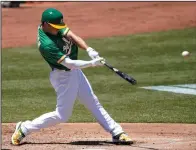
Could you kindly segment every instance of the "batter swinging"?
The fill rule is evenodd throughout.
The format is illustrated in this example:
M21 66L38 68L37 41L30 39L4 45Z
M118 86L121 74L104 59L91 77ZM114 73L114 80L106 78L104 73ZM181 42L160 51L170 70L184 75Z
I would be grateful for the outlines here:
M43 115L31 121L19 122L17 123L15 131L11 138L12 144L16 145L20 144L23 138L32 132L39 131L40 129L49 127L63 122L67 122L72 113L73 105L77 97L86 108L88 108L103 128L112 135L113 142L130 144L134 143L132 141L124 131L120 125L114 121L102 106L93 91L89 82L86 77L81 70L81 68L85 68L99 66L103 65L99 62L105 59L99 57L98 51L97 52L86 44L83 39L76 35L64 24L63 20L63 16L61 12L53 8L50 8L45 10L42 14L41 25L38 27L37 42L39 50L44 59L50 66L52 70L50 73L50 81L57 94L57 101L56 110L52 112ZM88 55L93 59L89 61L77 60L78 51L78 47L79 47L87 51Z

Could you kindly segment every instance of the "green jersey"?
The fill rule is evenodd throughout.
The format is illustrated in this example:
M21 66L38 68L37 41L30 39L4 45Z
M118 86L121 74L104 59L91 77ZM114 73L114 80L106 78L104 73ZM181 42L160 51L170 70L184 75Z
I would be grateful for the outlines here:
M60 64L64 59L64 58L68 57L73 60L77 60L78 52L78 46L70 40L64 37L63 36L63 32L65 36L68 33L69 29L69 28L60 29L57 35L53 35L48 33L45 33L42 29L40 25L38 28L37 42L39 50L41 54L45 60L50 66L52 69L55 68L62 70L67 70L65 71L71 70L66 67Z

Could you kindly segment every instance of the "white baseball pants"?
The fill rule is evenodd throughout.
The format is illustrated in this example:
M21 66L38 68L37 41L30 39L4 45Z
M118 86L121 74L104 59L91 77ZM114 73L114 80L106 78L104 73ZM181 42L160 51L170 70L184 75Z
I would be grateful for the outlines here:
M27 121L23 122L21 128L25 135L26 135L32 132L39 131L40 129L49 127L58 124L58 123L67 122L70 117L72 114L72 112L75 101L77 97L83 105L84 104L87 109L90 110L93 115L97 120L102 127L108 132L109 132L114 136L122 132L123 132L122 127L117 123L113 120L100 103L98 99L94 93L89 82L86 77L80 69L70 70L72 71L56 70L58 69L51 71L50 76L50 81L56 92L57 96L57 101L56 110L52 112L44 114L41 116L31 121Z

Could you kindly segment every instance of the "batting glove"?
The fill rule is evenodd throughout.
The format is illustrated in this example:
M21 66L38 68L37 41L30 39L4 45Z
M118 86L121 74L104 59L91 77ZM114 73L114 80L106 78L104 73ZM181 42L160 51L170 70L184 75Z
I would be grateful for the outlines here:
M105 61L105 59L101 57L97 57L99 58L96 58L92 60L91 61L93 67L96 66L103 66L103 62L102 64L101 61Z
M99 53L92 48L90 47L88 47L87 50L89 57L91 57L91 59L95 59L95 58L99 57Z

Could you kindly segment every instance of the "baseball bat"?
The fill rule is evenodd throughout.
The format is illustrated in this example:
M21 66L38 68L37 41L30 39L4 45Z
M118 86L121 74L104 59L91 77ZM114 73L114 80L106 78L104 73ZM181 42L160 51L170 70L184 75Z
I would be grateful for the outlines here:
M103 64L108 68L114 72L122 78L124 79L133 85L137 84L137 81L132 77L124 73L110 65L104 61L101 61L102 65Z

